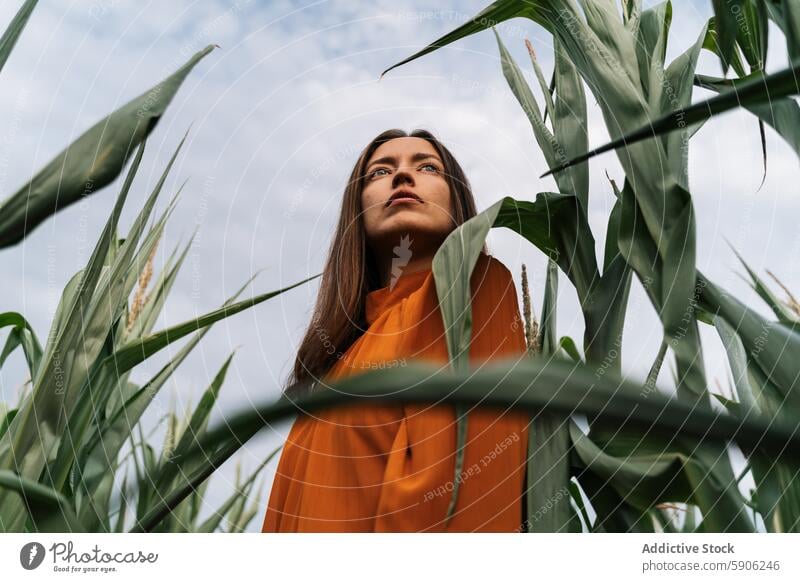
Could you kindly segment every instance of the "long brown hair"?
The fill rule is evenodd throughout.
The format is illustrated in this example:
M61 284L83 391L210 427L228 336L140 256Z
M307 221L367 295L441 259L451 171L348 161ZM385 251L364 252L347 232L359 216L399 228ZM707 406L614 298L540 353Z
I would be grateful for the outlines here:
M415 129L410 134L400 129L391 129L378 134L361 152L351 173L344 192L339 219L325 264L316 305L308 328L299 348L292 372L287 380L287 388L301 382L312 385L320 380L366 329L365 312L366 295L380 286L378 265L368 245L363 221L361 200L367 162L380 145L392 139L403 137L417 137L427 140L436 150L442 159L446 179L450 189L454 228L477 214L476 206L469 182L462 168L449 150L429 130ZM482 252L487 252L485 244Z

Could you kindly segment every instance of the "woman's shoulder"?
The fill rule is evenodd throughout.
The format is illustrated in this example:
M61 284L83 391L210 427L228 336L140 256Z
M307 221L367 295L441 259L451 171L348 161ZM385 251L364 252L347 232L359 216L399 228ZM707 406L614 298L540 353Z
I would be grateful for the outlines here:
M504 263L491 255L480 253L471 277L471 289L473 296L473 302L478 304L485 303L490 305L502 300L507 296L514 301L516 297L516 290L514 280L511 272Z
M505 264L491 255L483 255L476 265L475 276L472 281L473 294L472 301L473 332L470 357L476 361L481 361L504 356L524 353L526 347L515 282L511 272Z
M494 281L501 281L506 282L513 279L512 274L505 264L495 257L489 254L480 253L473 272L473 278L478 274L481 279L489 278Z

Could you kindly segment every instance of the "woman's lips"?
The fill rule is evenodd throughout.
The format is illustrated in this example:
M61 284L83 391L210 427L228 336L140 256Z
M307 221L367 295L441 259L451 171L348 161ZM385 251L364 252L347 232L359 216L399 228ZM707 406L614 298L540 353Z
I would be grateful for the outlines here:
M389 202L388 207L390 207L401 204L418 203L422 204L422 201L416 198L410 197L398 197L393 199Z

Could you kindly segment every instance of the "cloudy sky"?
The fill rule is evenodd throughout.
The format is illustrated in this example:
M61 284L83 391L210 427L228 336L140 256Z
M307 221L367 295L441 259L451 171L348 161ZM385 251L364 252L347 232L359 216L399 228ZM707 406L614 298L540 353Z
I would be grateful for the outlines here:
M208 43L220 45L194 69L154 132L122 221L126 228L186 129L191 126L188 141L173 171L160 207L185 179L189 180L160 246L157 265L197 227L199 234L158 326L177 323L217 307L256 271L264 269L252 287L253 294L279 288L321 271L337 215L344 183L361 148L376 134L389 127L430 129L449 146L466 170L481 210L505 195L533 201L537 192L555 189L552 180L537 178L546 168L527 121L504 82L492 32L483 32L391 72L379 82L380 72L466 20L488 3L395 0L294 2L269 0L139 2L72 0L40 3L0 78L0 199L7 197L88 126L161 80ZM697 214L699 269L761 312L766 311L738 274L742 272L726 239L762 274L769 268L791 288L800 291L800 239L796 227L797 158L791 150L768 128L769 173L762 187L758 127L752 117L737 111L707 124L692 142L690 176ZM193 405L230 352L237 349L213 423L233 411L277 397L309 317L317 289L316 281L216 325L158 398L154 410ZM39 226L22 245L0 251L0 309L23 312L44 339L61 291L68 278L85 263L113 204L118 183ZM632 378L644 378L661 341L661 325L638 283L634 282L623 346L623 367ZM490 251L510 268L518 281L522 262L529 268L535 307L540 305L545 263L544 256L508 231L490 234ZM605 224L613 199L605 172L622 184L622 172L612 153L591 162L590 218L599 252L603 249ZM530 37L547 71L552 63L550 37L527 20L514 19L497 28L520 65L530 74L523 38ZM668 54L674 57L693 42L710 13L710 2L677 1ZM575 292L562 275L559 297L558 333L582 339L583 327ZM248 469L285 439L289 421L262 431L237 457ZM1 400L11 401L25 379L21 354L16 354L0 373ZM727 384L722 349L714 334L702 331L709 378ZM213 480L204 514L220 504L231 488L232 462ZM608 138L590 95L590 142L597 146ZM157 370L169 352L136 369L133 380L144 381ZM718 60L707 54L701 58L701 72L719 75ZM20 1L0 3L0 22L8 22ZM769 69L781 66L785 50L775 43ZM271 463L262 493L263 507L276 463ZM673 382L667 365L658 380L667 389ZM257 532L263 515L259 514L250 526Z

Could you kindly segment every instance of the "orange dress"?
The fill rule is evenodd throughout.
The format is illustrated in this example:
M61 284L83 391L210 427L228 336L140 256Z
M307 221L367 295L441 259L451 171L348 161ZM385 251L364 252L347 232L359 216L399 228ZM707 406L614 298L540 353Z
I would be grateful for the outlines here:
M278 465L263 525L262 532L507 532L520 531L529 416L526 412L484 407L469 410L466 447L455 512L446 526L445 519L455 478L456 422L453 404L363 404L358 402L307 414L302 412L291 428ZM431 268L400 276L392 289L388 287L369 292L366 302L367 329L325 376L327 381L385 366L402 366L415 359L448 365L448 352ZM473 322L470 362L472 370L489 360L523 357L526 348L514 282L508 269L494 257L480 254L471 278Z

